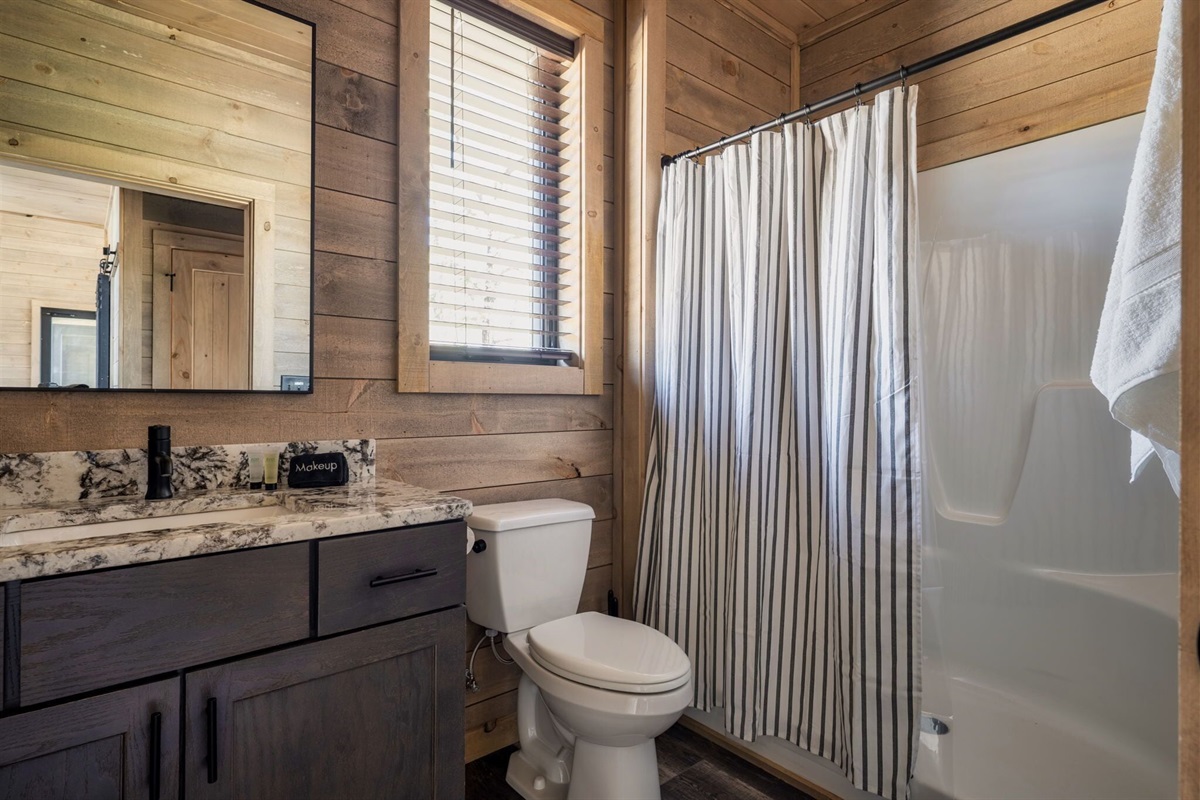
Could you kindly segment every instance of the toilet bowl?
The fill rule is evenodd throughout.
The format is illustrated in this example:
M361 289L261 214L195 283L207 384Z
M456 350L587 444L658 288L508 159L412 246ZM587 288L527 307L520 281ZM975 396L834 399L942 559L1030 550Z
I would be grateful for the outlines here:
M692 700L691 668L681 650L683 670L667 683L629 686L627 691L593 685L598 680L587 675L567 677L562 670L545 667L529 642L530 630L510 635L504 645L523 671L518 700L518 726L522 748L510 758L508 781L527 800L547 798L657 800L660 796L654 739L674 724ZM628 625L632 633L659 633L636 623L592 613L579 615ZM670 684L661 691L649 691Z
M520 748L510 759L507 782L527 800L658 800L660 796L654 738L675 723L692 700L692 670L687 655L672 640L646 625L593 612L576 613L585 572L593 511L586 505L563 500L539 500L477 507L467 523L484 545L468 557L467 616L487 629L508 633L503 645L523 672L518 691L518 725Z

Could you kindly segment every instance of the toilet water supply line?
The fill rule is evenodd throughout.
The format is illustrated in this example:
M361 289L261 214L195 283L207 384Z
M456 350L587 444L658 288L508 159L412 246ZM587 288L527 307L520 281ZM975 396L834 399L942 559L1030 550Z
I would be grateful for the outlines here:
M496 648L496 640L500 635L498 631L493 629L486 629L484 636L478 641L473 650L465 675L467 692L478 693L480 688L474 675L473 669L476 655L479 648L485 640L489 641L493 655L500 663L507 665L515 663L513 659L507 660L500 656Z

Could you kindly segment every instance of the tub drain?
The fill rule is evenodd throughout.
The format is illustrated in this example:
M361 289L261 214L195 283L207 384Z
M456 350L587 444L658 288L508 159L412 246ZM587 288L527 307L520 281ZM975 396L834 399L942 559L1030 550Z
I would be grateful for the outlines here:
M920 722L921 732L941 736L949 733L950 729L946 722L928 713L922 713Z

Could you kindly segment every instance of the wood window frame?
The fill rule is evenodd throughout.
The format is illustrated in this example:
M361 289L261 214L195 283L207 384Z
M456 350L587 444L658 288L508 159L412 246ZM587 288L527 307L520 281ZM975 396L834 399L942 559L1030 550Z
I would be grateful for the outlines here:
M429 111L429 0L400 0L398 103L398 205L397 390L402 393L469 393L598 395L603 393L604 209L603 99L604 85L604 20L598 14L563 0L497 0L497 5L576 41L575 60L577 95L571 99L582 115L568 149L577 149L568 180L578 199L566 228L577 244L566 261L572 261L577 280L568 299L579 332L563 342L579 356L576 366L557 366L439 361L430 359L429 324L429 206L430 202Z

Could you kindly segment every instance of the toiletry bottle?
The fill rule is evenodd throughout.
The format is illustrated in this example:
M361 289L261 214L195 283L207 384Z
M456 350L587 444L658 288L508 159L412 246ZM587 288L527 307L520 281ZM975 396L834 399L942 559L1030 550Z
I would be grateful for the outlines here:
M250 451L248 455L249 483L249 488L253 490L261 490L263 486L264 474L264 453L256 451Z
M275 451L269 451L263 454L263 473L264 489L268 491L273 491L277 489L278 483L280 454Z

